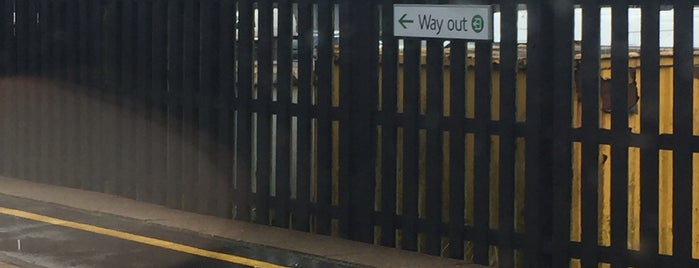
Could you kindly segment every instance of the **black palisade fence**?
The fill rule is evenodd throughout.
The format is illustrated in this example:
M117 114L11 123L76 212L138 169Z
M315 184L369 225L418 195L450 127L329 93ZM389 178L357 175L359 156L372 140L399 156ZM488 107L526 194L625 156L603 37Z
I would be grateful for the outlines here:
M394 25L402 14L393 13L393 4L445 4L451 1L331 0L1 0L0 5L0 172L3 176L108 193L193 212L333 236L502 267L589 267L604 263L616 267L697 266L699 236L692 231L699 223L696 213L694 154L699 153L694 116L697 96L694 89L696 53L693 42L694 1L518 0L474 1L492 6L498 15L498 42L394 37ZM660 48L660 17L673 13L674 47ZM641 13L641 47L629 46L630 10ZM602 10L611 10L611 47L600 47ZM573 40L576 23L582 30L582 39Z

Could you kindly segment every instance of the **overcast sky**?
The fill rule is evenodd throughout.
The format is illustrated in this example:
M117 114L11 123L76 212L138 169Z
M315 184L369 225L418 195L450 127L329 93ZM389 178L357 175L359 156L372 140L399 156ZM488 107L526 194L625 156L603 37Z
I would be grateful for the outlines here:
M660 47L673 47L673 10L660 11ZM641 12L640 8L629 8L629 46L640 46L641 42ZM601 8L601 46L609 46L611 43L611 8ZM527 15L526 11L519 11L518 26L518 40L521 44L526 42L526 28ZM582 11L579 8L575 10L575 40L581 40ZM699 9L694 8L694 47L699 49ZM500 12L494 14L494 36L495 42L500 42Z

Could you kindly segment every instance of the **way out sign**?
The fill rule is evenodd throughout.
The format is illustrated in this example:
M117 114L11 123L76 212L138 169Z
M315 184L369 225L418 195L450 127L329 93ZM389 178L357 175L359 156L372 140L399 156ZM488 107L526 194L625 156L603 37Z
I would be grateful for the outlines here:
M394 4L394 36L453 39L482 40L493 40L493 23L491 6L487 5L426 5Z

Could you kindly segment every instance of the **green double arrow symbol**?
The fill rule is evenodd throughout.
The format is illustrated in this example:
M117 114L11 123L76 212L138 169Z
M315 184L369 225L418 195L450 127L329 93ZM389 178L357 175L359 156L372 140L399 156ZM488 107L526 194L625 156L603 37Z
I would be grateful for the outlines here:
M408 29L407 28L405 25L405 23L414 23L414 21L413 20L405 19L405 18L407 15L407 13L405 14L400 18L398 22L399 22L404 29Z

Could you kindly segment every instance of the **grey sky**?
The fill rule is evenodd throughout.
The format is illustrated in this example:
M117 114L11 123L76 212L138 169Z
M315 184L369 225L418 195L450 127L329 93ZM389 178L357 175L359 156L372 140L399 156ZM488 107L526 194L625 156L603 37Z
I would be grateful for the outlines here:
M673 10L660 11L660 47L673 47ZM629 46L640 46L641 42L641 8L629 8ZM611 43L611 19L612 15L611 8L601 8L601 46L609 46ZM526 27L527 14L525 10L519 11L518 20L518 39L520 43L525 43L526 39L527 25ZM582 9L575 9L575 40L581 40ZM699 47L699 9L694 8L694 47ZM500 12L494 14L494 34L495 42L500 42Z

